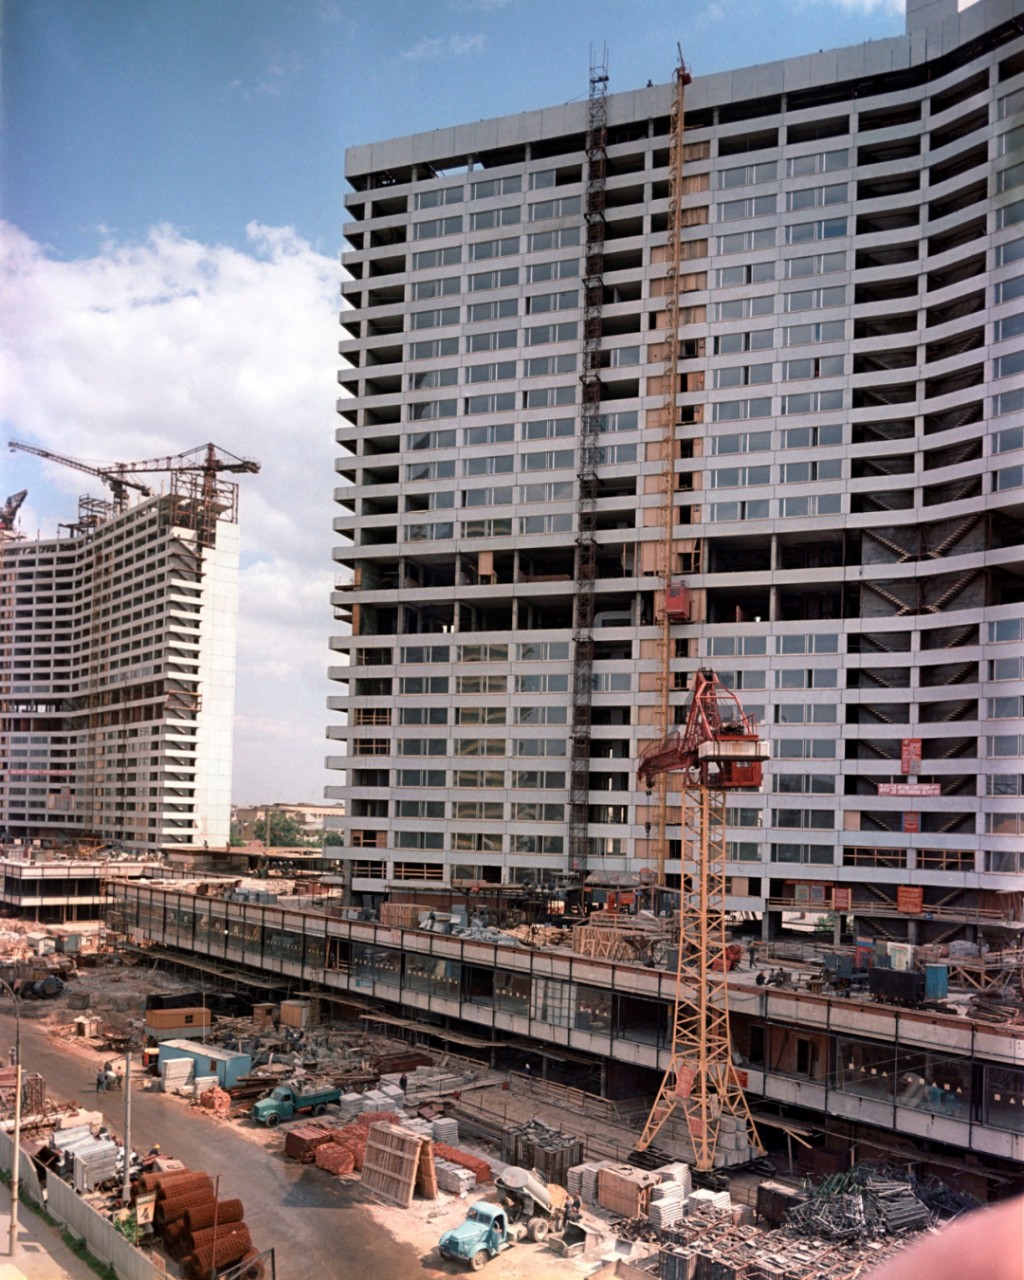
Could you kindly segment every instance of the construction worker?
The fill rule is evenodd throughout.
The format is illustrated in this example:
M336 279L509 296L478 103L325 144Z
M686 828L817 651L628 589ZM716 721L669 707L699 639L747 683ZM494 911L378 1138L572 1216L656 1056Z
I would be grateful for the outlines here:
M106 1074L103 1070L97 1073L96 1082L96 1089L97 1093L105 1091L107 1085Z
M403 1093L407 1092L408 1086L408 1076L403 1072L399 1081L399 1086Z
M115 1088L119 1091L123 1091L124 1075L123 1068L119 1065L116 1070Z
M752 938L748 943L747 951L748 951L749 966L752 970L757 966L757 944Z

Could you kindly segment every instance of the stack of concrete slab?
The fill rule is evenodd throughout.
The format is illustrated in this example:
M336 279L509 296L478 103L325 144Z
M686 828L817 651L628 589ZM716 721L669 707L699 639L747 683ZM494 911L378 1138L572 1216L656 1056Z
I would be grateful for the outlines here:
M733 1207L729 1191L716 1192L706 1189L698 1189L692 1193L691 1199L696 1202L700 1202L714 1210L724 1213L731 1213Z
M365 1091L361 1096L362 1100L361 1113L371 1113L389 1111L394 1111L393 1100L381 1091L375 1089Z
M571 1167L567 1170L567 1188L572 1195L580 1195L585 1204L591 1204L596 1200L598 1179L599 1173L605 1162L587 1162Z
M351 1092L342 1095L337 1105L337 1111L341 1120L346 1123L363 1112L363 1095L355 1092Z
M194 1094L197 1096L208 1090L216 1087L220 1084L217 1076L196 1076L193 1083Z
M385 1083L381 1082L379 1092L387 1097L389 1104L389 1109L393 1110L401 1107L404 1103L404 1092L398 1085Z
M652 1189L648 1213L651 1226L660 1231L674 1226L683 1218L687 1195L681 1183L667 1180Z
M719 1120L718 1135L714 1159L714 1167L725 1167L743 1163L757 1155L757 1151L751 1145L749 1131L743 1118L724 1113Z
M161 1087L166 1092L171 1092L185 1087L191 1082L194 1068L194 1062L192 1058L184 1057L180 1058L167 1059L160 1065Z
M476 1178L474 1172L444 1159L435 1159L435 1165L438 1185L441 1189L453 1194L462 1195L471 1193L476 1188Z
M459 1142L459 1128L457 1119L450 1117L438 1117L432 1121L432 1135L435 1140L453 1146L457 1146Z

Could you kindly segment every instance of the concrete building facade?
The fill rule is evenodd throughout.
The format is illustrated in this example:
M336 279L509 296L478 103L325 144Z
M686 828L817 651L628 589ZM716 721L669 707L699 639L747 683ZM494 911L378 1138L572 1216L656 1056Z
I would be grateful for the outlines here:
M3 644L0 686L0 822L9 851L36 842L77 842L84 848L108 845L139 853L227 846L229 836L238 572L237 505L229 500L212 521L196 516L196 507L171 492L119 511L110 503L83 499L78 520L57 537L32 542L7 535L0 543L0 628ZM220 486L230 499L236 485Z
M772 751L764 793L741 797L727 815L731 906L776 921L788 909L837 910L877 934L924 942L1012 925L1024 856L1024 23L1016 0L909 0L906 36L696 79L686 91L679 207L672 206L673 86L604 96L599 74L588 101L358 147L349 152L343 329L337 501L337 653L333 766L345 776L328 794L345 802L343 858L357 894L474 882L516 884L654 866L651 806L634 781L639 751L655 737L665 684L673 720L683 719L693 670L710 665L758 718ZM678 367L669 368L666 287L675 234L679 237ZM669 812L667 872L680 875L679 810ZM667 586L681 603L666 617Z

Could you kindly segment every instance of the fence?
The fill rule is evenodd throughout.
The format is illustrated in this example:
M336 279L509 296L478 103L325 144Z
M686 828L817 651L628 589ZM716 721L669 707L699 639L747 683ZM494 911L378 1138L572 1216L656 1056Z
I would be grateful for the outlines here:
M111 1222L96 1211L69 1186L54 1175L48 1177L46 1194L42 1190L35 1166L23 1149L19 1161L19 1180L21 1192L57 1220L71 1235L83 1241L92 1256L113 1268L120 1280L155 1280L163 1274L117 1230ZM10 1135L0 1132L0 1169L10 1174L13 1164L14 1142Z

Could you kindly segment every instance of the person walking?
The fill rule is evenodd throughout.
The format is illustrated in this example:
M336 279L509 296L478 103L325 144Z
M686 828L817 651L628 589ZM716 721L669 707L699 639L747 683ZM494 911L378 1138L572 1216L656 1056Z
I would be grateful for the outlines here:
M532 1088L533 1084L533 1075L531 1066L528 1061L524 1066L524 1075L527 1081L528 1087Z
M748 952L749 966L752 970L757 967L757 945L754 940L750 940L748 944Z
M399 1086L404 1094L406 1093L408 1088L408 1078L404 1071L400 1077Z
M123 1090L124 1076L123 1068L119 1065L116 1070L115 1077L115 1086L116 1090L121 1091Z
M96 1077L96 1089L97 1093L106 1091L106 1084L107 1084L105 1072L101 1070Z

